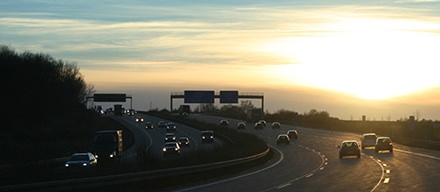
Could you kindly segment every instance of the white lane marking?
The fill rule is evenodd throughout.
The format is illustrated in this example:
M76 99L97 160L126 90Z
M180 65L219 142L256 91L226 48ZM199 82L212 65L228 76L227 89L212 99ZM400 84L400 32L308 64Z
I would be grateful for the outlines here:
M276 189L280 189L288 186L292 184L290 183L289 183L276 187Z
M383 166L386 167L387 167L387 164L384 163Z
M280 159L278 161L271 165L262 169L252 172L237 176L214 182L196 186L179 190L177 190L181 192L186 191L191 191L202 188L206 187L223 183L241 178L260 173L274 167L284 160L284 154L278 149L274 147L270 146L273 149L278 151L280 155Z
M320 169L321 171L325 169L325 167L321 167Z
M379 162L382 162L378 159L372 158L370 158L374 161L381 167L382 171L381 170L382 174L380 180L378 182L371 191L371 192L375 191L378 186L380 185L382 180L384 180L385 174L385 170L381 163Z
M391 178L385 178L384 181L385 184L389 183L390 179Z
M308 178L311 177L315 174L309 174L304 177Z
M384 171L388 174L390 173L390 170L388 170Z
M420 153L412 152L398 149L394 149L394 151L398 151L404 153L415 155L422 156L420 157L432 158L430 159L440 160L440 157L433 156Z

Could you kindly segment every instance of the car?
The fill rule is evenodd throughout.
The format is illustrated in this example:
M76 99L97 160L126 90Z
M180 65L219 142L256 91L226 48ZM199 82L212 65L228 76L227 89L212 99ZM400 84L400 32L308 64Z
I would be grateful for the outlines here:
M65 164L66 169L67 168L78 167L92 167L97 165L97 159L92 153L88 152L84 153L74 153L70 158Z
M260 122L258 122L254 124L254 129L263 129L264 127L264 125Z
M228 120L221 120L220 122L220 126L227 127L229 126L229 124Z
M284 144L282 143L286 144L290 144L290 139L288 135L286 134L279 134L277 137L277 142L276 140L277 145Z
M393 153L393 145L390 137L378 137L376 140L375 148L375 152L378 153L383 150L387 150L391 153Z
M297 130L295 130L291 129L293 130L288 130L286 134L288 135L290 139L296 139L294 140L298 139L298 134Z
M165 136L165 142L175 142L176 141L176 137L174 133L166 133Z
M181 150L179 144L176 142L167 142L164 144L163 151L163 155L166 156L170 154L177 154L177 155L181 153Z
M153 129L154 126L153 126L152 122L146 122L145 125L146 125L145 128L149 129Z
M183 137L179 137L178 142L180 146L188 146L190 142L189 138L187 137L181 136Z
M209 131L201 131L201 137L202 143L210 143L214 142L214 135L213 131L207 130Z
M273 122L272 125L272 129L280 129L281 128L281 124L278 122Z
M164 121L159 121L158 124L158 128L167 128L167 123Z
M361 148L364 149L368 147L369 149L369 147L373 147L375 146L377 137L375 133L364 133L361 137Z
M237 125L237 129L246 129L246 123L244 122L239 122Z
M135 121L138 123L143 123L144 121L145 120L141 117L136 117Z
M168 131L176 131L176 129L177 129L175 124L170 122L171 123L167 123L166 126L167 126L166 129Z
M339 150L339 159L341 159L346 156L355 156L358 158L360 158L361 154L361 149L360 151L359 145L356 140L345 140L338 146Z
M260 120L259 123L260 123L264 126L262 127L265 127L267 126L267 122L264 120Z

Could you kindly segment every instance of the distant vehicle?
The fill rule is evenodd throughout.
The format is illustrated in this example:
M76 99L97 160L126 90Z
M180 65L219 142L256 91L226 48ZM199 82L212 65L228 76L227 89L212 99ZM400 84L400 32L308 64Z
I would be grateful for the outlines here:
M375 133L366 133L361 136L361 148L364 149L368 147L373 147L375 146L377 137Z
M182 136L181 138L180 136L178 142L180 146L188 146L190 142L189 138L187 137Z
M296 139L294 140L298 139L298 134L297 130L288 130L286 134L288 135L290 139Z
M272 124L272 128L275 129L280 129L281 128L281 124L278 122L273 122Z
M158 128L167 128L167 123L164 121L159 121L158 124Z
M88 152L86 153L74 153L70 158L65 164L66 169L67 168L78 167L89 167L96 166L97 164L97 160L95 156L92 153Z
M210 143L214 142L214 135L213 131L201 131L201 138L203 143Z
M228 120L221 120L220 122L220 126L226 127L230 125L229 124Z
M166 156L170 154L180 154L181 150L180 152L180 147L178 143L176 142L166 142L163 148L163 155Z
M181 116L185 116L187 117L189 115L190 111L190 105L180 105L179 109L179 113Z
M123 115L124 111L125 111L123 106L121 104L117 104L115 105L114 106L114 115L121 116Z
M264 125L260 122L258 122L254 124L254 129L263 129L264 127Z
M167 126L166 129L168 131L176 131L177 129L176 125L174 123L170 122L171 123L167 123L166 126Z
M146 122L145 124L147 129L153 129L154 126L153 126L152 122Z
M239 122L237 125L237 129L246 129L246 123L244 122Z
M375 148L375 152L378 153L383 150L387 150L391 153L393 153L393 145L391 139L392 138L386 137L378 137L376 140Z
M175 142L176 141L176 137L174 133L166 133L165 138L165 142Z
M361 151L358 144L356 140L344 140L346 141L342 141L341 145L338 146L339 150L339 158L341 159L346 156L355 156L360 159Z
M122 130L105 130L101 131L96 131L95 134L95 138L94 142L95 146L95 155L99 160L101 162L110 160L115 161L119 161L121 155L123 150L123 139Z
M290 144L290 139L288 135L286 134L279 134L277 137L277 142L276 140L277 145L284 144Z
M260 120L259 123L261 123L263 126L264 127L268 126L267 125L266 121L264 120Z
M127 112L128 116L134 116L136 113L137 112L133 109L129 109Z
M145 120L141 117L136 117L135 121L138 123L143 123L144 121Z

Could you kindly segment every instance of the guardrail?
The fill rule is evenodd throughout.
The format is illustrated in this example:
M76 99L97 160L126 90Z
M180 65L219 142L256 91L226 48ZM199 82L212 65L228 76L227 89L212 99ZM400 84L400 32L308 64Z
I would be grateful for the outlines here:
M79 190L106 186L106 187L142 181L157 179L166 179L167 177L171 177L189 175L196 173L201 173L233 166L240 165L260 160L270 154L270 149L268 146L267 149L261 153L241 158L230 160L199 165L181 167L158 170L123 174L96 177L62 180L53 181L37 183L4 186L0 186L0 191L32 191L36 192L41 191L54 191Z

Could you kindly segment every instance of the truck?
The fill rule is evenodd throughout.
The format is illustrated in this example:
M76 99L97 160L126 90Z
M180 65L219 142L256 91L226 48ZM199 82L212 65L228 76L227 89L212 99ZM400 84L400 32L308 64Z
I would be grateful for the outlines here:
M95 134L95 138L94 142L95 148L95 157L97 157L99 163L112 161L113 162L119 162L123 151L123 139L122 130L102 130L100 131L96 131Z

